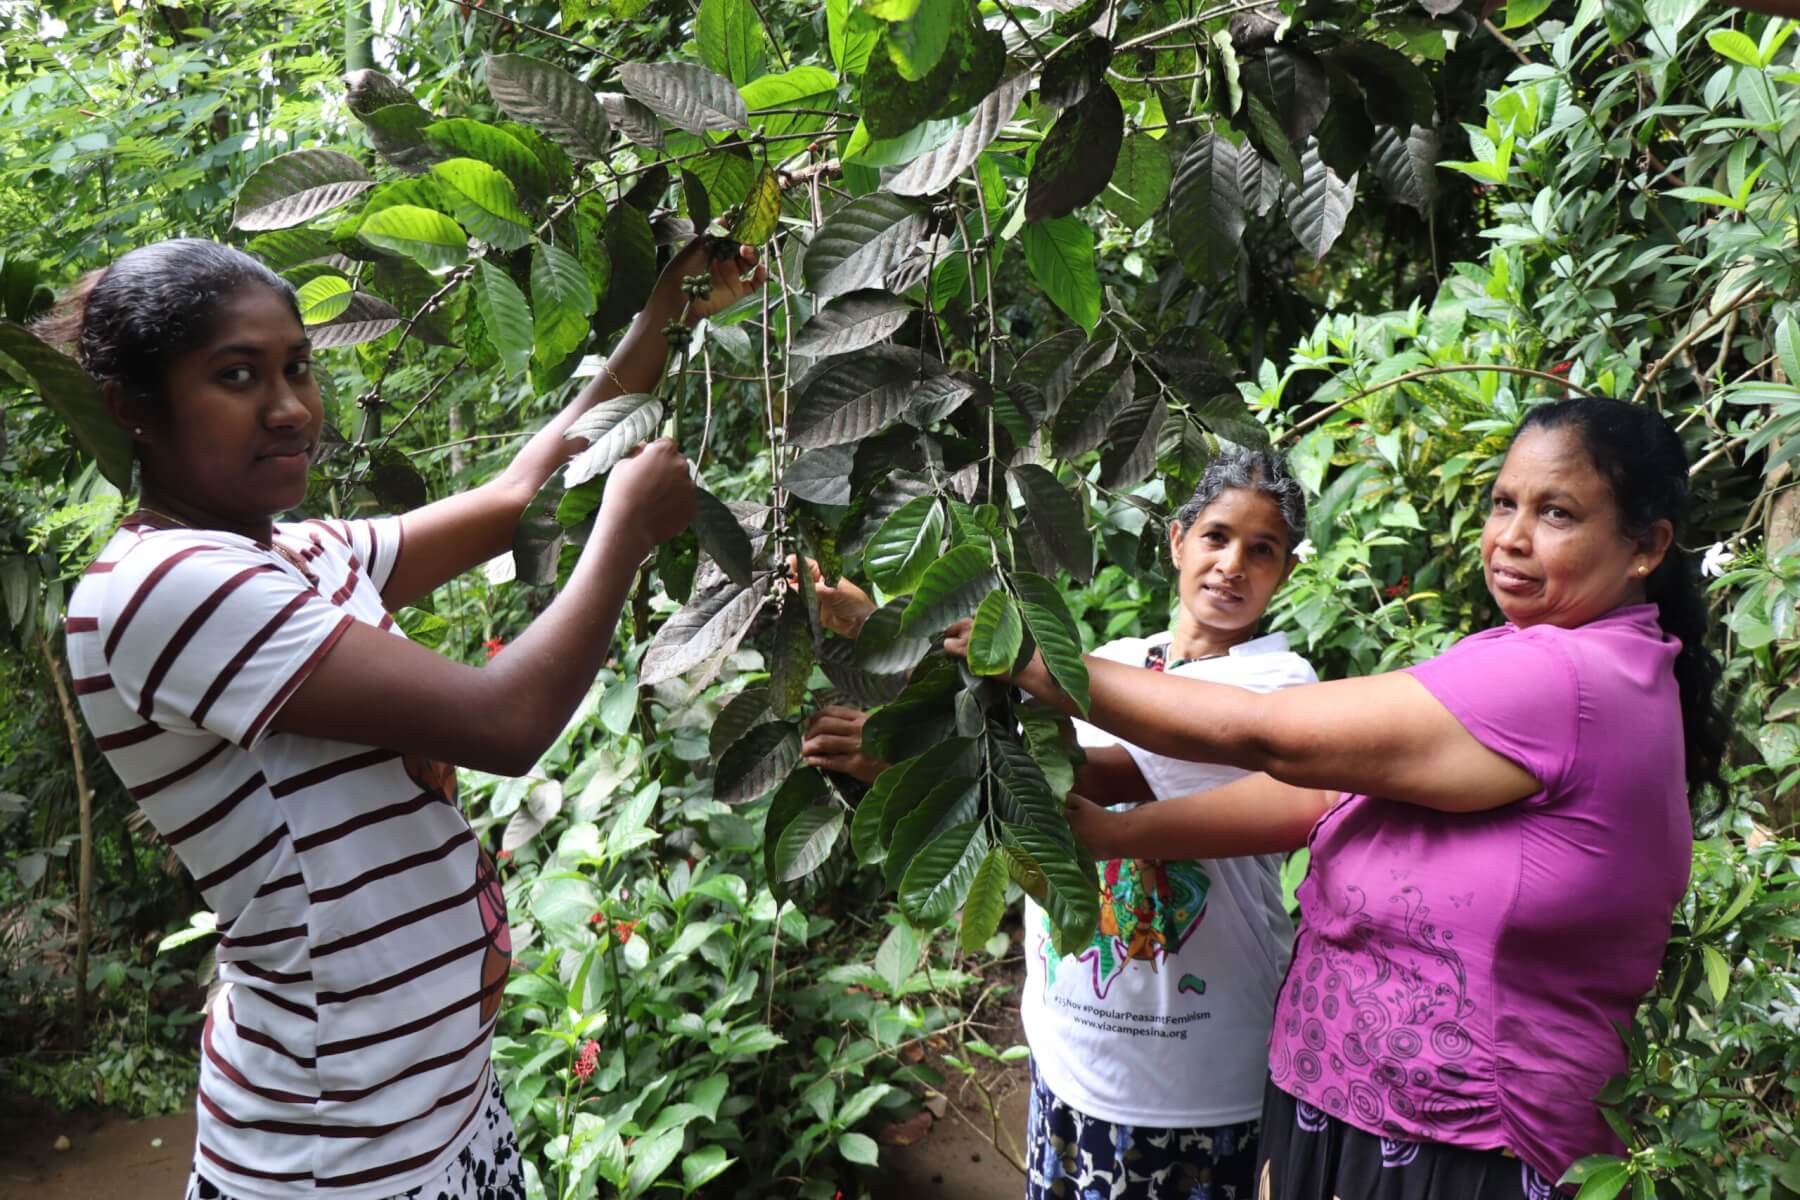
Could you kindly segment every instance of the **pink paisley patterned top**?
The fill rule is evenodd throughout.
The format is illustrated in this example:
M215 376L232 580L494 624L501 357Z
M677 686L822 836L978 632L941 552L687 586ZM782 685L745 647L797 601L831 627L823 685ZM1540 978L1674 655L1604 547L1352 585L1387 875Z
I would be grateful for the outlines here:
M1462 815L1360 795L1345 796L1313 829L1311 871L1298 893L1303 919L1270 1037L1270 1074L1277 1087L1365 1131L1383 1136L1511 1151L1552 1180L1583 1155L1620 1150L1592 1097L1626 1062L1614 1024L1628 1023L1656 974L1689 870L1692 842L1679 700L1672 667L1678 648L1648 605L1622 608L1577 629L1505 626L1474 635L1410 672L1484 745L1524 766L1545 786L1537 795L1499 809Z

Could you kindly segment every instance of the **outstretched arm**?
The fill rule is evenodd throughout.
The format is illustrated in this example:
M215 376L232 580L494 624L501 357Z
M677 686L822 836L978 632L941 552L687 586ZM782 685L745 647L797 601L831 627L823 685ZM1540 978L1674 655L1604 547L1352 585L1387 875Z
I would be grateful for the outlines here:
M276 730L413 753L501 774L524 774L559 734L609 653L618 616L639 565L657 543L684 529L694 510L694 491L687 464L668 439L652 443L614 468L593 533L566 587L528 629L482 667L466 666L363 622L353 622L270 722Z
M1068 811L1071 826L1095 858L1151 858L1174 860L1229 857L1290 851L1304 845L1314 824L1334 803L1334 795L1323 790L1294 787L1259 773L1218 788L1169 799L1122 812L1109 812L1076 793L1069 796Z
M1295 787L1362 793L1445 810L1477 812L1534 795L1542 785L1526 769L1479 743L1425 687L1407 674L1397 673L1290 688L1267 694L1126 666L1087 655L1091 700L1088 721L1152 752L1192 761L1216 762L1266 774ZM1074 703L1058 688L1038 655L1014 682L1061 711L1075 715ZM968 621L952 627L945 644L952 654L967 655Z
M680 288L684 276L711 271L714 288L709 299L696 299L688 315L690 322L720 310L761 284L767 273L750 247L740 247L736 256L712 260L707 242L697 238L667 265L648 300L608 360L607 366L569 405L527 441L504 471L489 482L415 510L403 516L401 554L383 591L383 602L392 610L411 603L456 576L510 549L519 518L544 482L584 446L563 436L577 418L594 406L623 393L652 391L662 373L670 350L663 326L682 317L687 298Z

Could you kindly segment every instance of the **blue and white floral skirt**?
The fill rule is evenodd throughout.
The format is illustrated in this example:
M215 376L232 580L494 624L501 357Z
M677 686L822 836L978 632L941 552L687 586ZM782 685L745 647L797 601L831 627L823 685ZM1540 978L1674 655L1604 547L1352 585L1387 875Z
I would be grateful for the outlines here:
M1258 1121L1211 1128L1157 1128L1110 1123L1078 1112L1053 1095L1033 1068L1027 1135L1027 1200L1253 1200Z
M1255 1200L1458 1200L1554 1200L1564 1194L1527 1164L1503 1150L1476 1150L1447 1144L1398 1140L1365 1132L1285 1093L1271 1082L1266 1086Z

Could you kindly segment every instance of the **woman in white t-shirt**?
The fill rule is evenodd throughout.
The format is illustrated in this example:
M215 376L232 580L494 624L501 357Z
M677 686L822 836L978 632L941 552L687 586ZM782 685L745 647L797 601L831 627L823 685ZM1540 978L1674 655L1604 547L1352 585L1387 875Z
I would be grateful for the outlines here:
M1195 861L1113 860L1099 864L1101 923L1093 945L1066 958L1054 954L1046 915L1028 898L1025 913L1027 979L1021 1005L1034 1079L1026 1148L1028 1200L1251 1200L1272 1011L1293 942L1292 924L1282 907L1277 856ZM1275 591L1292 569L1305 526L1304 494L1275 453L1242 450L1223 453L1208 466L1193 496L1177 513L1168 533L1180 600L1172 631L1149 638L1121 638L1095 651L1100 657L1263 692L1317 681L1315 673L1278 632L1257 637L1256 628ZM1187 762L1150 753L1077 720L1077 735L1088 756L1077 786L1082 794L1113 805L1142 803L1214 788L1246 774L1235 768ZM812 718L802 747L806 763L872 780L886 765L862 751L862 712L831 706ZM874 605L854 584L814 582L826 624L852 637Z
M138 249L78 281L38 331L72 350L130 436L141 471L140 502L74 589L66 622L70 662L84 717L112 768L189 870L218 919L218 994L204 1024L191 1200L301 1197L523 1200L520 1158L488 1058L511 957L505 904L495 869L455 802L455 764L515 775L531 768L593 683L639 563L689 522L695 501L686 463L668 440L653 443L613 469L593 532L565 589L526 630L482 667L464 666L407 640L389 614L509 547L526 503L580 445L563 434L595 402L655 386L668 354L663 328L684 313L683 276L711 275L711 295L685 311L694 320L744 295L764 277L748 246L714 259L700 242L677 254L598 379L524 446L493 481L390 519L276 521L303 501L323 425L321 397L293 288L245 253L212 242L183 238Z

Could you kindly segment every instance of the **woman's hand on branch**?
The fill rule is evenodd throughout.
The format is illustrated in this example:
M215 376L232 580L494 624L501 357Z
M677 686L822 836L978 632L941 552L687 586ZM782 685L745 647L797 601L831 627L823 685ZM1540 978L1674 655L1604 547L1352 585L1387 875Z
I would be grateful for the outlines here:
M687 528L696 510L695 490L688 462L668 437L641 446L613 468L606 487L599 522L611 535L595 542L637 539L642 543L640 557Z
M1066 798L1066 814L1072 830L1093 858L1102 860L1121 856L1112 841L1119 815L1072 791Z
M863 729L867 716L863 710L830 704L806 720L801 751L806 765L850 775L865 783L871 783L889 766L885 761L868 753L864 748Z
M840 576L835 584L827 584L817 563L813 560L790 555L788 560L789 582L797 582L803 569L811 580L819 608L821 622L826 629L846 638L855 639L868 618L878 607L865 591L846 576Z
M685 311L689 323L716 314L751 293L767 281L767 266L759 263L757 251L749 245L720 244L703 236L696 238L672 258L657 281L651 304L659 310L680 314ZM685 281L694 276L706 276L707 284L691 293L684 286Z
M1011 676L1009 682L1045 702L1066 708L1069 702L1051 676L1040 652L1034 649L1030 662ZM944 650L953 657L967 659L972 628L972 619L962 619L950 626L945 635Z

